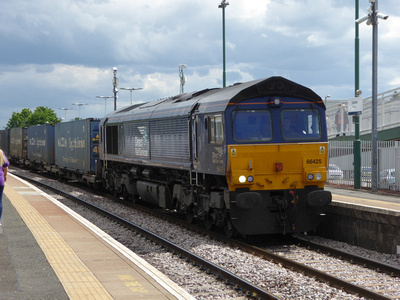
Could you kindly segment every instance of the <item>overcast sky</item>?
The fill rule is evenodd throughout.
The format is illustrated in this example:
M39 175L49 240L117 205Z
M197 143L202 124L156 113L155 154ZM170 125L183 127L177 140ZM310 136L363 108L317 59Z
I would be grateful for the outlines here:
M149 101L179 94L178 64L187 64L184 72L186 77L185 92L193 91L222 86L222 11L218 6L221 0L56 0L13 0L0 2L0 94L1 100L0 129L4 129L13 111L19 112L24 108L34 109L39 106L46 106L55 110L59 117L64 117L65 112L60 107L74 108L66 112L67 120L78 117L79 109L72 103L87 103L81 109L81 117L103 117L105 112L105 101L95 96L112 96L113 66L118 68L119 87L144 89L132 92L133 101ZM323 98L328 95L333 99L347 99L354 96L354 62L355 0L230 0L226 10L226 43L227 85L239 82L279 75L314 89ZM381 20L379 24L378 93L400 86L400 0L378 0L379 11L390 16L386 21ZM365 98L371 96L372 68L372 27L363 22L360 26L360 53L361 89ZM128 105L130 100L130 91L119 90L118 108ZM366 16L369 0L360 0L360 16ZM107 104L107 114L113 110L113 99L108 99Z

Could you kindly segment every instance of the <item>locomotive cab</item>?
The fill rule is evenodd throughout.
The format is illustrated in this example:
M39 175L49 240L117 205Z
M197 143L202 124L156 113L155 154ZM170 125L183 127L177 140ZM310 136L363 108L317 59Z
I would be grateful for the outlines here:
M323 212L323 208L331 202L331 193L323 190L327 175L328 147L325 118L325 108L321 102L309 100L297 95L285 93L285 81L282 88L275 90L275 94L271 91L271 96L246 99L231 103L225 114L227 137L227 170L226 175L229 188L230 216L233 225L241 234L286 233L313 231L319 222L319 215Z

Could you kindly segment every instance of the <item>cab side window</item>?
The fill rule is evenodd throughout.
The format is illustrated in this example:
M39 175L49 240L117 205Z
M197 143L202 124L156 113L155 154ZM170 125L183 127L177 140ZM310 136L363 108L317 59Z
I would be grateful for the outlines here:
M208 139L209 143L215 144L219 144L223 143L223 131L222 116L220 115L215 115L217 116L212 116L208 117Z

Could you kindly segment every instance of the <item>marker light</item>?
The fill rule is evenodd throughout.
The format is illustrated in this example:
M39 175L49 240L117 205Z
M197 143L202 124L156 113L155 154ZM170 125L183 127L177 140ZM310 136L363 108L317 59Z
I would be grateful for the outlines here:
M274 101L274 105L279 106L281 103L281 99L279 98L274 98L273 103Z
M239 178L239 182L241 183L245 183L246 181L246 177L243 175L242 174Z

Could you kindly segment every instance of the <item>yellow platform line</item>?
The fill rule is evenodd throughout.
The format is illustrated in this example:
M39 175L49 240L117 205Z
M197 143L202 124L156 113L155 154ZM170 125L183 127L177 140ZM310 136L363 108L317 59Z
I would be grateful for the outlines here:
M85 265L63 239L59 235L27 200L12 188L6 185L4 192L5 194L16 209L34 236L49 262L58 277L70 299L113 299L108 292L89 269Z

